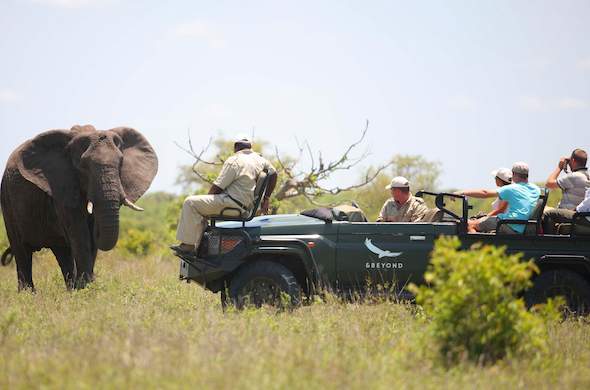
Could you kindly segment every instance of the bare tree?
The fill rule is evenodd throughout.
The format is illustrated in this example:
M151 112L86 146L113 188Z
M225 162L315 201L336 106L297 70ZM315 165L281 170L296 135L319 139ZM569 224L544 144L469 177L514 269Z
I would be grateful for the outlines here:
M359 138L349 146L336 160L325 162L320 150L315 156L308 141L301 143L297 140L298 154L296 158L286 158L280 154L278 148L275 146L275 165L279 174L280 182L274 197L279 201L296 197L304 197L313 204L317 204L316 199L323 195L333 195L363 187L370 183L382 172L393 163L389 162L376 168L367 169L362 178L358 183L344 187L329 187L324 184L335 172L352 169L369 156L367 149L357 157L352 157L352 153L356 151L364 140L368 131L369 122L367 120ZM187 149L176 143L178 147L190 155L194 160L192 170L202 182L213 184L214 177L207 173L224 164L225 159L219 154L213 159L205 159L212 142L211 138L206 146L197 153L194 148L189 133L189 145ZM300 169L302 159L305 154L310 161L310 168L305 170Z

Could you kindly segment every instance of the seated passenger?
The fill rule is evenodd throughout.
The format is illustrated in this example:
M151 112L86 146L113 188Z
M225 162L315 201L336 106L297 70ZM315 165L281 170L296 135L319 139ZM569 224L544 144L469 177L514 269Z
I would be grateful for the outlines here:
M590 188L588 188L585 193L585 197L583 201L576 207L576 211L580 213L590 213ZM586 218L582 220L579 227L577 228L581 233L586 234L590 234L590 217L586 217Z
M246 212L252 208L254 200L254 193L257 179L262 171L269 171L269 182L260 207L263 213L268 212L269 198L275 188L277 176L276 171L269 161L252 150L251 142L246 138L239 137L234 144L234 154L225 161L217 178L213 183L207 195L198 195L188 196L183 204L176 236L180 243L180 245L170 247L178 252L196 252L198 248L207 225L207 217L218 214L226 208L236 208Z
M399 176L392 179L391 183L384 188L391 190L391 198L385 202L380 212L377 222L416 222L421 220L428 210L423 199L412 195L409 182L406 178Z
M507 208L508 204L506 201L503 201L498 198L496 198L492 204L492 211L481 217L468 220L468 232L476 232L475 225L479 223L482 218L495 216L505 212ZM506 168L501 168L497 170L492 172L492 174L495 178L495 183L498 188L511 184L512 180L512 173L510 169Z
M565 222L562 223L572 223L575 212L584 213L590 212L590 188L588 188L585 193L585 197L583 201L577 206L575 210L562 210L561 216ZM576 232L583 234L590 234L590 217L587 217L577 221ZM571 227L565 225L567 234L571 231ZM562 230L558 234L563 234Z
M586 166L587 158L587 154L584 150L576 149L571 154L570 158L562 157L557 166L547 179L546 188L556 189L558 188L562 190L562 198L557 208L548 207L544 210L543 217L543 230L545 234L556 234L555 223L570 223L573 212L582 201L585 193L590 186L590 175ZM572 172L567 172L569 166ZM565 174L560 176L562 170Z
M460 195L471 196L477 198L487 198L497 196L500 200L508 203L506 212L493 216L486 216L477 221L471 228L471 232L489 232L496 229L498 219L504 219L527 220L532 212L540 196L540 190L538 186L528 182L529 170L528 164L521 162L516 162L512 168L512 179L513 183L494 190L472 190L456 192ZM517 225L513 224L507 226L516 233L523 233L526 225Z

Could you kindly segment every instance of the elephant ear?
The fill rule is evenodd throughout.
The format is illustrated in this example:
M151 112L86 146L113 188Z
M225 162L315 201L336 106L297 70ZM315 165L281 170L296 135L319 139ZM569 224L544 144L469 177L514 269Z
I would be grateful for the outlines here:
M158 161L156 153L145 137L139 132L131 128L122 127L109 130L118 135L122 140L121 150L123 154L123 162L120 174L122 186L128 199L133 202L140 198L147 190L156 174L158 169Z
M67 130L51 130L40 134L20 146L16 153L16 164L21 175L27 180L33 183L59 203L71 207L75 207L79 204L80 196L79 181L75 170L66 151L66 147L74 135Z

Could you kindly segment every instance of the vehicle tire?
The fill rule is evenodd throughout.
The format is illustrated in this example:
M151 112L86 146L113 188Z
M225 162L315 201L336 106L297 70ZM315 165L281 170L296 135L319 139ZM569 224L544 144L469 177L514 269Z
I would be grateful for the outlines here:
M230 301L236 308L241 309L249 306L260 307L264 305L268 305L283 309L289 309L300 305L301 301L302 291L300 286L292 272L284 266L275 262L265 260L252 263L245 266L232 278L227 292L229 295Z
M590 283L580 275L572 271L563 269L544 272L533 281L533 285L525 294L525 301L528 307L546 302L548 298L562 296L565 298L568 311L572 314L577 315L586 315L590 313Z

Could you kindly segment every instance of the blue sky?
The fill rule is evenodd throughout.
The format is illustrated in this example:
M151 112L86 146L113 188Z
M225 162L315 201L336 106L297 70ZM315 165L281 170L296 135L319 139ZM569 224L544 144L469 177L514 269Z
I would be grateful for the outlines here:
M371 120L366 144L372 153L365 164L379 164L395 154L419 154L442 163L444 187L492 186L490 171L521 159L530 163L532 180L544 181L561 155L569 154L574 147L590 148L590 2L586 1L265 1L205 1L45 0L0 0L0 162L2 166L16 145L44 130L90 123L101 129L127 125L143 131L158 152L161 167L151 190L178 191L173 185L178 165L191 162L172 142L186 143L188 128L197 147L222 130L225 135L251 132L287 153L296 153L295 137L306 140L327 159L333 158L360 135L365 119ZM361 173L356 171L333 178L340 184L350 183Z

